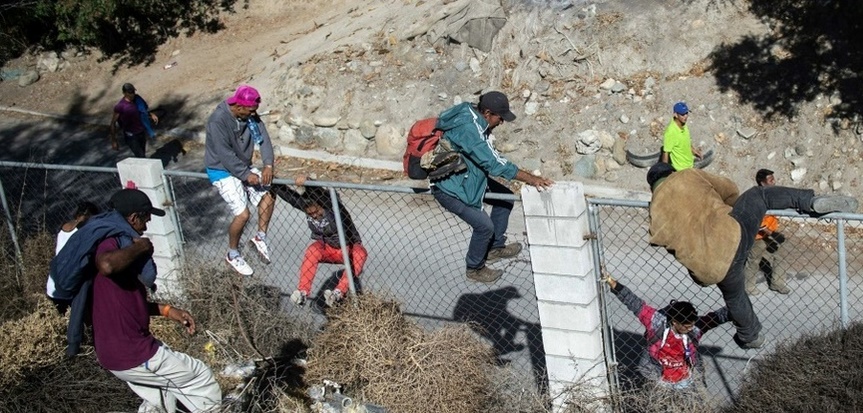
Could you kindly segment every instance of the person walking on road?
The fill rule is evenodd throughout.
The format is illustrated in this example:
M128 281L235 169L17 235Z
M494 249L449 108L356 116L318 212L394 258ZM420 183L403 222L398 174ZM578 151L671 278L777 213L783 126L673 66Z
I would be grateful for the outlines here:
M258 207L258 229L255 235L249 239L249 243L257 252L264 263L269 264L270 254L267 242L267 231L274 207L275 199L269 190L274 176L274 153L272 143L265 126L256 112L261 102L260 94L255 88L242 84L231 97L217 105L206 123L205 161L206 171L212 184L226 203L233 217L228 230L229 236L228 250L225 259L229 266L242 275L249 276L254 272L238 250L243 230L251 215L248 206ZM263 164L261 170L252 165L253 152L257 145Z
M745 287L744 268L762 220L768 209L794 209L802 213L817 215L833 212L854 212L858 206L858 201L852 197L836 195L816 196L812 190L773 186L755 186L742 194L731 180L693 168L677 172L667 163L657 163L647 172L647 180L653 194L649 207L650 220L649 225L650 243L666 248L689 272L692 279L701 286L716 284L722 293L731 318L737 330L733 340L743 349L760 348L764 342L764 336L760 334L762 326L754 311Z
M114 150L119 150L119 143L116 136L118 124L122 131L125 142L135 157L146 158L146 146L148 137L156 137L152 127L160 121L156 114L150 112L148 104L137 92L135 87L130 83L125 83L122 87L123 96L113 109L113 113L109 128L109 139Z
M681 101L676 103L673 107L673 116L664 133L663 145L661 157L661 162L665 163L669 163L678 171L694 167L695 158L701 159L702 155L699 150L692 146L690 132L687 122L690 112L686 103Z
M459 154L466 159L467 169L430 183L433 196L443 208L457 216L473 228L466 258L466 275L470 280L487 283L494 282L502 276L503 270L487 268L486 263L517 256L523 247L518 243L505 243L509 217L514 205L512 201L498 200L483 200L487 190L496 193L512 194L512 190L490 178L494 176L524 182L541 190L551 186L553 181L522 170L502 156L495 148L492 131L501 124L514 121L517 117L510 109L508 98L502 92L492 91L480 96L477 106L465 101L440 113L436 128L444 131L444 137ZM491 214L486 214L482 209L483 202L492 205Z

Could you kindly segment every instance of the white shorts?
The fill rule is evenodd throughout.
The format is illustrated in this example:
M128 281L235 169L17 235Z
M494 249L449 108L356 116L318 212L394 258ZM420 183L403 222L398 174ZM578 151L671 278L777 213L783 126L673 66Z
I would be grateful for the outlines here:
M235 216L241 215L247 208L250 203L253 207L257 207L264 195L270 190L270 186L252 186L233 176L229 176L212 183L218 189L219 193L228 205L230 212ZM261 176L261 172L256 168L252 168L251 173Z

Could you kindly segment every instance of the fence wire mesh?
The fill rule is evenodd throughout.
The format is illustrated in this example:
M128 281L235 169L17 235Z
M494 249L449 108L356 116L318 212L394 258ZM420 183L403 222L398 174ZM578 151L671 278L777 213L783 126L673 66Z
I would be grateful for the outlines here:
M501 261L489 266L506 270L503 278L492 285L471 283L465 276L465 255L471 231L468 225L440 207L429 193L402 188L314 182L306 186L326 185L335 189L343 205L355 223L368 254L363 271L355 278L358 291L369 291L388 296L401 303L404 313L425 327L434 328L451 323L468 323L477 334L491 344L500 363L507 364L541 387L545 381L543 349L538 311L527 249L514 259ZM10 231L4 214L0 236L7 241L13 236L22 241L38 233L56 234L62 224L69 220L78 202L89 201L105 209L112 194L122 186L116 169L70 167L30 164L25 167L7 163L0 166L0 178L14 229ZM297 287L302 260L311 240L305 213L278 198L267 234L272 262L268 265L258 259L247 243L257 229L257 214L254 210L241 239L241 250L255 272L247 283L278 290L281 296L278 305L292 316L320 327L325 320L322 292L334 287L345 265L321 263L317 269L310 306L298 307L290 303L289 296ZM165 180L177 214L182 239L184 265L215 271L226 271L227 231L232 218L226 204L204 174L165 171ZM522 210L517 200L507 233L510 241L526 242ZM18 266L14 243L3 241L2 265Z
M863 232L860 217L821 220L796 215L787 211L769 211L780 216L780 230L787 238L773 255L769 252L764 255L773 265L761 265L757 273L756 293L750 297L768 340L763 349L745 351L738 348L731 339L735 331L731 322L705 333L699 348L704 370L704 381L710 393L722 399L731 400L741 384L745 371L757 361L783 343L790 343L800 337L840 327L851 321L859 321L863 315L863 293L860 288L862 263L859 257L863 245ZM649 245L647 205L634 206L609 200L591 201L601 260L608 272L654 308L662 308L672 300L691 301L701 314L723 307L724 302L719 289L713 286L702 288L692 282L686 270L663 248ZM606 288L602 288L603 300L606 304L606 326L611 338L607 345L606 353L615 367L619 390L633 389L643 384L643 379L637 368L645 348L644 329L636 317ZM790 293L785 295L768 289L768 279L777 266L785 270ZM843 227L845 253L841 255L839 228ZM839 269L843 262L847 269L844 276Z
M543 345L533 282L527 249L514 259L490 265L505 270L504 278L492 285L476 284L466 280L464 260L471 227L441 208L429 193L404 188L322 182L306 186L323 185L335 189L341 202L354 221L369 256L356 281L357 290L387 295L401 303L403 311L423 326L434 328L451 323L467 323L492 346L500 362L520 371L540 386L545 382ZM731 400L750 364L783 343L862 319L863 293L859 287L863 268L863 217L856 216L819 220L780 212L780 230L787 239L774 254L768 253L773 269L784 268L791 293L785 296L769 290L764 273L772 269L763 265L752 301L769 340L761 351L741 351L730 339L735 330L729 323L705 334L700 347L707 386L711 393ZM592 230L596 235L601 265L654 308L664 307L672 299L692 301L702 314L725 305L717 288L700 288L692 282L684 269L662 248L649 245L647 205L633 206L631 202L591 199ZM20 266L15 246L40 233L55 234L81 201L90 201L103 208L121 184L116 169L4 163L0 167L0 182L6 202L2 219L0 266ZM311 240L305 213L278 199L267 234L272 260L268 265L256 259L245 242L255 233L258 218L254 212L240 242L255 273L250 282L277 288L282 298L277 305L296 318L320 326L325 321L322 292L335 286L343 264L319 264L312 291L313 303L303 307L294 306L288 298L297 287L302 259ZM203 174L165 172L180 226L186 265L226 271L227 230L232 218L224 202ZM605 326L610 334L606 353L621 391L639 385L638 361L644 348L643 329L635 316L604 288ZM511 241L527 243L522 210L517 200L507 233Z
M429 193L415 193L407 188L384 188L326 182L308 182L307 187L322 185L335 189L342 204L356 226L368 255L363 270L354 280L359 292L370 291L395 298L402 306L403 312L425 327L434 328L450 323L467 323L491 344L499 361L527 374L538 384L544 383L544 357L536 298L527 250L516 258L489 265L506 270L504 277L493 285L474 284L465 277L465 256L471 229L463 221L441 208ZM243 254L255 271L254 278L263 283L279 288L284 298L282 305L291 315L316 323L323 322L323 291L334 288L344 268L343 264L319 264L308 306L296 307L287 298L298 286L302 261L312 240L304 212L278 198L267 233L271 261L268 265L257 259L247 240L254 235L258 219L255 212L246 227L241 243ZM217 191L203 177L169 176L182 229L187 264L203 266L224 265L227 251L227 229L232 217ZM516 203L507 233L510 241L526 242L521 206Z

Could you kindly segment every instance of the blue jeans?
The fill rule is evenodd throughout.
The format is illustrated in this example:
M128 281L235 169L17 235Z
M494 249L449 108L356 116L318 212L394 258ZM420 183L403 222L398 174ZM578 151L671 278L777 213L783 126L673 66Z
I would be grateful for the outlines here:
M484 267L487 254L490 249L504 247L506 243L506 231L510 214L515 202L495 199L484 200L484 202L492 206L491 215L486 214L482 209L469 206L457 198L447 194L434 187L431 193L442 207L460 218L472 227L473 231L468 248L466 259L466 265L468 269L478 269ZM488 192L511 194L513 192L503 185L491 179L488 179Z
M744 192L737 200L732 208L730 215L738 221L741 231L741 239L733 261L724 279L717 284L723 295L730 317L734 322L740 341L749 342L756 339L762 327L753 309L748 296L745 291L745 264L766 211L771 209L778 210L791 208L803 213L811 213L812 200L815 191L776 186L768 186L762 187L756 186Z

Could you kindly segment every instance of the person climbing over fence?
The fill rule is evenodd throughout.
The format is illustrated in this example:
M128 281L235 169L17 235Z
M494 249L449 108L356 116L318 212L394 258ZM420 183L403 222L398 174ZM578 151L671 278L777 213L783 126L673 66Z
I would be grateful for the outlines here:
M300 269L299 286L291 295L292 302L299 306L304 305L310 294L319 263L327 263L344 264L344 260L339 237L337 222L340 216L347 250L353 276L358 278L363 269L369 253L362 244L360 235L350 215L336 195L339 215L334 211L329 189L321 187L306 187L303 195L284 185L273 185L272 192L297 209L305 213L313 242L306 249ZM343 270L336 288L324 290L324 298L327 306L333 306L342 300L349 290L348 270ZM302 186L306 181L305 177L297 177L296 184Z
M649 208L649 231L651 244L663 247L687 269L691 278L700 286L716 284L722 293L731 318L737 330L733 338L736 344L743 349L760 348L766 340L761 333L762 326L753 308L745 287L745 264L766 211L772 209L792 209L815 216L835 212L855 212L858 207L858 200L852 197L839 195L826 195L816 196L813 190L774 186L756 186L740 194L736 184L727 178L692 168L676 172L670 164L658 163L648 171L647 182L653 192Z

